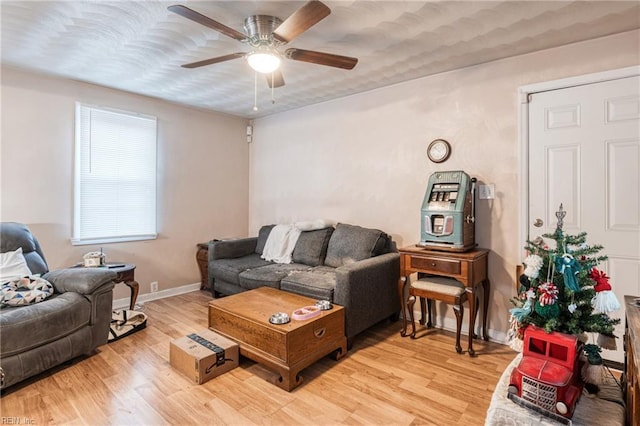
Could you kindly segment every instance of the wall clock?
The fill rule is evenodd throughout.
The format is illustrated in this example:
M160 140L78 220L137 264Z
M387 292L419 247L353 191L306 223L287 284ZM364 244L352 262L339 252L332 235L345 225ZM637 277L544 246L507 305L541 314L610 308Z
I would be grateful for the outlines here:
M434 139L428 146L427 151L427 155L429 159L433 162L437 163L441 163L447 160L451 153L451 145L446 140L442 139Z

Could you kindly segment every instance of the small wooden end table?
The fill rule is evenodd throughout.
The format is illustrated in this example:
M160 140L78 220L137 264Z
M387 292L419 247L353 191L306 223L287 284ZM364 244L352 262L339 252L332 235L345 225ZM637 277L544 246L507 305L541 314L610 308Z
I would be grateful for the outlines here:
M219 241L219 239L213 239L207 242L197 244L196 260L198 265L201 276L201 283L200 290L214 290L210 288L208 274L208 254L209 244L216 241Z
M131 292L130 310L134 310L139 290L139 283L135 280L134 273L136 267L134 264L124 263L117 263L107 263L105 267L117 273L113 283L123 283L129 287Z
M627 424L637 425L640 417L640 307L634 303L635 296L624 295L625 319L625 328L624 341L625 353L625 371L623 377L623 390L626 396Z
M196 259L199 269L201 276L201 283L200 290L209 290L208 275L208 242L206 243L198 243L197 246Z

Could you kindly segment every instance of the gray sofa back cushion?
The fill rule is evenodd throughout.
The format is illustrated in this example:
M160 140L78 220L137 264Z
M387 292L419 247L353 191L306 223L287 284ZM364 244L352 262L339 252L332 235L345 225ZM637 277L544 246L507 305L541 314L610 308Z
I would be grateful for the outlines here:
M318 266L323 264L325 259L330 238L334 230L333 226L322 229L302 232L299 237L292 255L293 262L313 266Z
M37 240L30 231L28 227L22 223L10 222L4 222L0 224L0 252L5 253L5 252L14 251L21 247L27 264L32 274L43 274L48 272L48 267L41 248Z
M337 226L330 239L327 250L325 265L333 267L338 267L376 256L383 253L387 244L388 236L382 231L375 229L370 229L357 226L339 223Z
M266 225L261 227L259 231L258 236L255 252L261 255L262 254L268 237L271 231L275 225Z

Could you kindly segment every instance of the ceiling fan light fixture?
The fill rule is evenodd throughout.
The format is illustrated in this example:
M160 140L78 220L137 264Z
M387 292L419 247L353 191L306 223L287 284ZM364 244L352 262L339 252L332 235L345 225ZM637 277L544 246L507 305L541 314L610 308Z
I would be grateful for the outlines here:
M247 61L251 67L251 68L260 73L267 74L272 73L280 67L282 61L280 56L275 50L259 49L248 54Z

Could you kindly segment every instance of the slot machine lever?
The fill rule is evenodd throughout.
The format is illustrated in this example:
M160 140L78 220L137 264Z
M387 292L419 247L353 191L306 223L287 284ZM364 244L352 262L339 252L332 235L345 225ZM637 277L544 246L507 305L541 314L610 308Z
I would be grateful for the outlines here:
M471 215L466 217L465 220L468 223L474 223L475 221L475 193L476 183L477 179L474 177L475 178L471 178L471 200L472 206L471 211Z

